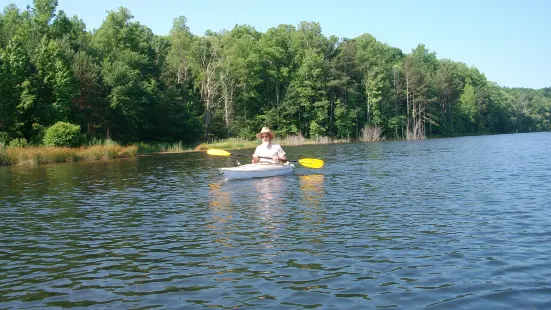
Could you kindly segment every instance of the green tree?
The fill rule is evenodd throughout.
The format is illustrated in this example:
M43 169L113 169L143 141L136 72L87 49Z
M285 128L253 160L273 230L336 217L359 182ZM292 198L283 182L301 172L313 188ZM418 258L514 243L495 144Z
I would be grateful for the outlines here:
M94 136L100 131L104 132L106 124L105 121L107 117L107 105L102 93L102 85L100 80L101 68L92 57L82 50L75 55L72 69L75 75L77 82L77 95L74 96L71 108L71 114L70 119L81 126L89 135Z
M284 117L285 113L295 114L294 107L284 107L283 102L287 95L287 91L291 82L291 75L294 71L295 64L293 60L295 56L291 46L291 39L296 31L295 27L290 25L279 25L278 27L270 28L259 40L259 58L261 70L259 71L260 83L257 88L259 95L262 99L262 108L258 108L257 115L258 123L254 124L254 129L262 125L268 125L277 130L281 134L297 133L298 129L292 125L292 120ZM255 131L251 131L245 135L253 136Z
M34 30L34 35L40 34L43 35L47 35L50 31L50 27L49 25L55 16L56 9L58 4L58 0L33 0L34 7L33 5L32 11Z
M4 9L3 14L0 14L0 48L6 48L11 40L23 26L23 18L22 14L18 8L13 4L8 4Z
M158 83L155 78L160 73L154 63L155 52L152 46L153 36L151 30L137 22L131 22L133 17L128 9L120 7L118 11L111 11L104 22L94 35L91 42L93 47L101 57L101 74L103 82L103 92L107 93L108 109L106 136L123 141L135 141L141 139L148 130L150 125L147 121L146 109L158 92Z
M174 19L174 23L169 35L170 46L167 57L167 64L171 71L175 73L176 83L180 84L189 80L192 53L191 52L193 41L193 37L187 25L187 19L183 16Z
M432 87L432 81L436 70L437 62L435 53L430 53L423 44L419 44L404 60L404 71L406 82L407 123L407 139L421 139L426 137L426 123L432 124L434 121L430 112L430 105L435 99L435 93Z
M462 118L463 125L463 129L471 132L474 131L474 126L476 123L477 107L477 98L476 94L475 89L468 81L464 87L463 92L460 97L460 110Z
M459 99L459 97L462 92L462 85L463 83L459 74L458 65L457 63L447 59L439 60L435 76L434 84L439 105L439 114L435 115L438 119L442 129L441 133L446 134L453 134L453 112L454 106Z
M329 102L326 98L327 91L325 78L328 70L328 62L325 56L333 53L336 42L336 37L329 40L322 35L321 28L318 23L307 23L303 22L299 26L296 32L292 34L290 47L296 51L294 61L298 66L291 76L291 80L283 106L283 116L292 119L292 130L296 130L295 133L306 136L318 136L325 135L328 125L326 121L329 110ZM315 131L310 131L312 126Z
M501 87L487 79L478 69L450 60L438 58L421 43L407 55L366 33L352 39L323 36L320 23L302 22L297 25L280 25L261 33L246 25L237 25L231 30L209 31L199 36L193 35L184 16L176 18L169 36L154 35L149 28L133 20L129 10L123 7L109 13L99 29L90 32L77 16L68 17L55 0L35 0L32 5L21 11L14 5L7 5L0 17L0 132L3 139L40 143L45 128L59 121L76 123L90 136L109 137L125 142L145 140L174 141L198 141L233 136L252 138L260 126L270 126L281 135L295 134L310 137L358 138L363 127L393 138L421 139L427 136L499 132L551 130L551 88L539 90Z
M340 138L356 137L359 131L359 127L354 130L354 124L357 119L357 105L356 98L359 96L357 90L359 87L357 82L359 74L356 64L356 41L344 39L338 46L335 55L331 59L329 65L328 80L327 78L328 96L330 101L329 124L329 131L331 136L336 136Z
M254 28L247 26L237 26L231 30L222 34L220 43L222 47L221 49L218 70L218 79L220 82L220 92L225 126L227 131L227 136L230 136L232 132L239 132L241 127L249 129L248 119L250 115L259 113L259 109L250 98L257 98L256 87L261 82L258 77L260 73L260 61L258 47L258 43L260 35Z
M217 73L220 64L219 60L220 56L220 35L209 31L206 35L198 40L193 49L193 62L192 67L193 73L196 78L194 82L196 90L198 88L203 104L203 140L207 141L211 139L211 126L216 110L219 106L220 88L220 82Z

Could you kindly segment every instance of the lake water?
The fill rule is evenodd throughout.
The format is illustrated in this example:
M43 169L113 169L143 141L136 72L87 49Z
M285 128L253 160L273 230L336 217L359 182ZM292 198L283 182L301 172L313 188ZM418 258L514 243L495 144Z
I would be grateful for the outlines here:
M90 307L96 308L218 308L287 309L314 308L354 309L379 307L449 309L551 309L551 132L426 140L285 147L290 158L317 157L326 161L322 170L297 166L292 175L260 179L223 181L216 168L231 165L229 158L197 153L144 156L133 159L38 166L33 168L16 166L0 167L0 308Z

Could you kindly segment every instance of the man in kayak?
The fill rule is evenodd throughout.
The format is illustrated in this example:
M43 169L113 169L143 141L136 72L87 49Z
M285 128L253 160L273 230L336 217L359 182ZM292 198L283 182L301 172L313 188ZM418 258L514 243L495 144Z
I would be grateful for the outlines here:
M272 141L275 135L268 127L263 127L260 133L257 134L256 137L262 140L262 144L257 147L253 155L252 163L265 162L275 163L279 163L287 160L286 154L279 144L272 144Z

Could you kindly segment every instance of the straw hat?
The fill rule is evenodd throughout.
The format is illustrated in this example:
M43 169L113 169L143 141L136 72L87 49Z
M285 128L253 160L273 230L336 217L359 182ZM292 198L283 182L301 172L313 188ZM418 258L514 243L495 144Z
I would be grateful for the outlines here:
M260 133L256 134L256 137L259 139L261 139L262 134L266 133L270 135L270 138L271 140L274 139L275 135L274 133L270 131L269 127L263 127Z

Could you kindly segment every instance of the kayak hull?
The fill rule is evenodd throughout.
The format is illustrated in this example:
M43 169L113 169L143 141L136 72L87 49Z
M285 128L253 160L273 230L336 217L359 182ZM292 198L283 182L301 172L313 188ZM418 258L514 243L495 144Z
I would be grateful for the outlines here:
M227 180L242 179L259 178L275 176L288 174L293 172L294 168L294 165L289 163L282 165L266 163L259 163L257 164L248 164L235 167L227 168L220 168L220 172L225 176L223 177Z

